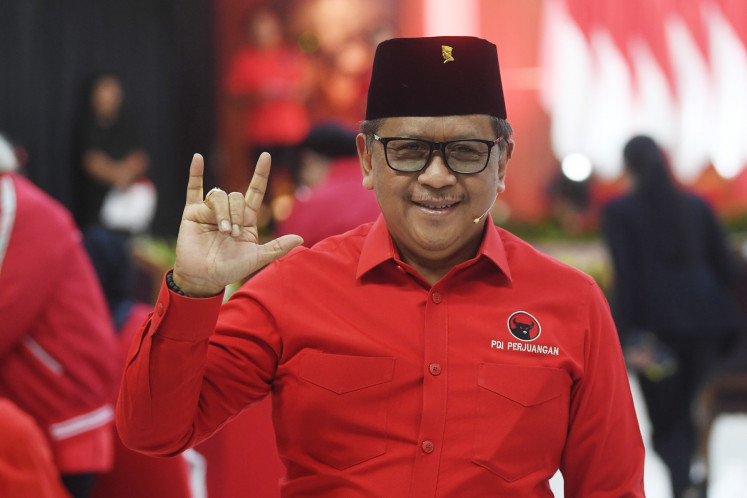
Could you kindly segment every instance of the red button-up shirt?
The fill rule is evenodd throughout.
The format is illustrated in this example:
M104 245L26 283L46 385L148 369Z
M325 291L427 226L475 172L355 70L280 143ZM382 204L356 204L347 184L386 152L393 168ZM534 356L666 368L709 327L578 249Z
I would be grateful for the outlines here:
M399 257L382 219L322 242L311 249L299 248L257 274L221 307L221 298L190 299L162 289L152 318L132 347L117 410L118 425L125 444L153 454L172 455L206 438L242 408L271 393L279 453L288 470L281 487L283 497L552 497L548 481L559 468L563 472L566 497L643 497L643 448L619 343L605 299L593 279L546 256L489 222L477 257L457 266L432 287Z

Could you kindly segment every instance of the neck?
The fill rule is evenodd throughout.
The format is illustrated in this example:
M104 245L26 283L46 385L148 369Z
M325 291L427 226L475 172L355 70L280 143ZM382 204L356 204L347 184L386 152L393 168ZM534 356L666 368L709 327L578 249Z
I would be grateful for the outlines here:
M444 277L454 267L475 257L482 241L482 237L479 237L473 242L464 246L458 252L445 254L439 251L432 254L420 254L409 251L403 245L395 243L400 254L401 260L414 268L422 278L432 286Z

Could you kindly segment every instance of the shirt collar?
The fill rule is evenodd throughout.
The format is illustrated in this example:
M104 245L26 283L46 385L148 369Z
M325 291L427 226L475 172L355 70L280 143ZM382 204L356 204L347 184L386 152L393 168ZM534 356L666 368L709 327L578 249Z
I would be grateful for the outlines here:
M398 255L384 220L383 215L380 214L368 233L365 238L363 244L356 274L356 279L360 278L369 271L380 264L391 259L397 259Z
M379 215L366 237L363 244L355 278L360 278L375 267L389 260L398 260L399 256L388 230L383 215ZM492 262L511 282L511 275L504 246L499 232L499 228L494 225L491 217L489 214L486 221L486 230L476 259L483 257Z

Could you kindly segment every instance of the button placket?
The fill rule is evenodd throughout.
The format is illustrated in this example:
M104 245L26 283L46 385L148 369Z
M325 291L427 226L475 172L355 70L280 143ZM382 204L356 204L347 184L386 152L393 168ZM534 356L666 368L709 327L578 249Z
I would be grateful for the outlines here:
M412 475L410 496L435 496L437 487L439 467L441 459L442 441L441 436L444 432L448 384L445 370L448 359L448 336L449 329L448 308L444 286L438 286L430 289L425 299L425 315L423 369L423 388L421 421L418 432L418 439L420 447L419 456L416 460Z

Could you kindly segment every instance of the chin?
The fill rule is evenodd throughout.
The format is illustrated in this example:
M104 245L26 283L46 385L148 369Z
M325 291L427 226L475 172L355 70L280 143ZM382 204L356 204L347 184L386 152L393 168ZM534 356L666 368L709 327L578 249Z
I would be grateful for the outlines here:
M457 246L459 238L453 237L433 237L427 233L422 236L415 236L414 239L420 248L429 252L442 252L451 250Z

